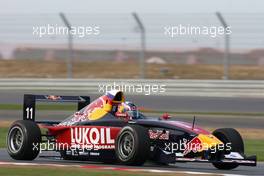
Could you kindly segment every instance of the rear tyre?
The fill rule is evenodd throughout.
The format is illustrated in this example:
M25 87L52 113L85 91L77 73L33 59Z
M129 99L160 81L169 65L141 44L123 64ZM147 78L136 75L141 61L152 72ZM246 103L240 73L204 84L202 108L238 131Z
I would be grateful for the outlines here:
M118 136L115 144L116 156L117 160L122 164L129 165L143 165L149 155L150 145L150 141L148 131L147 129L141 126L133 125L129 126L127 126L122 129Z
M213 132L213 135L223 142L224 144L231 143L231 148L230 152L237 152L241 154L244 154L244 145L243 140L241 136L238 131L232 128L221 128L223 129L218 129ZM213 164L217 169L226 170L230 170L235 168L239 166L238 165L237 163L213 163Z
M7 151L10 156L14 159L19 160L33 160L38 156L41 140L41 133L40 129L36 123L32 121L26 120L18 120L13 123L10 128L8 132L7 139Z

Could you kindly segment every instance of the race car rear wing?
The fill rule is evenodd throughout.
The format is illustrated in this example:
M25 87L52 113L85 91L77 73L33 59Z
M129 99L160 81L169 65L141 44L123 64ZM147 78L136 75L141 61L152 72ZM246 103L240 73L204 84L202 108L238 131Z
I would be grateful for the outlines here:
M23 120L28 120L35 121L35 111L36 103L37 101L44 102L74 102L78 103L78 105L77 109L79 110L90 104L90 97L88 96L65 96L47 95L40 95L26 94L24 95L23 112Z

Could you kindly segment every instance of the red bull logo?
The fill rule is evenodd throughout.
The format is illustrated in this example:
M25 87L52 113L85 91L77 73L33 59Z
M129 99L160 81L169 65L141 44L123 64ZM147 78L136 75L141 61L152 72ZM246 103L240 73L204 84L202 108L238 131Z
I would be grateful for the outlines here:
M193 139L186 144L184 145L186 145L185 149L183 153L185 155L191 152L191 151L195 153L202 150L202 142L198 137L194 137Z
M149 130L149 135L150 139L157 139L157 138L161 140L168 140L169 138L169 131L167 131L164 133L163 131L159 130L155 131L151 130Z

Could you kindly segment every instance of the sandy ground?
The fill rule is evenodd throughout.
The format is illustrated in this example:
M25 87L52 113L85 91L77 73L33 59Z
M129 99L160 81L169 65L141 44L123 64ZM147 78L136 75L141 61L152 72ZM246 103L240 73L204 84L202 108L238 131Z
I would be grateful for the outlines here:
M62 61L44 61L22 60L0 60L0 74L2 78L16 77L39 78L63 78L67 76L66 63ZM146 77L151 78L162 79L167 78L198 79L222 79L223 71L223 67L220 65L184 65L166 64L162 65L158 64L146 64ZM77 62L73 64L73 70L75 78L139 78L139 66L137 62L102 62L98 61L96 62ZM264 79L264 67L252 66L230 66L230 79ZM167 70L165 73L160 70Z

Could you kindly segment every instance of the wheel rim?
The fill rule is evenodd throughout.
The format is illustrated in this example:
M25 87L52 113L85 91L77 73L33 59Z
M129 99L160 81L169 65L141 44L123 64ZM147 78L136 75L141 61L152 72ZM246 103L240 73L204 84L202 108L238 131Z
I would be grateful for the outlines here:
M10 150L14 153L16 153L21 149L23 142L24 137L22 131L23 130L19 127L13 127L10 131L8 141L8 146Z
M122 160L128 160L133 154L135 146L134 137L132 133L128 131L126 132L124 132L120 137L120 139L118 143L118 149L120 156Z

